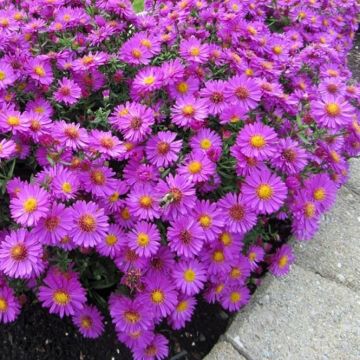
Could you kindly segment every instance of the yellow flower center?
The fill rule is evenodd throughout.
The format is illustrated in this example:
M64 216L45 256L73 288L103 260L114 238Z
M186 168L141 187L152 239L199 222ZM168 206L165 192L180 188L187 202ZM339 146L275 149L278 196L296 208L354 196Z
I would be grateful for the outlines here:
M230 118L230 123L236 123L240 121L240 118L237 116L235 115Z
M123 220L129 220L131 217L130 213L128 208L124 208L120 211L120 215Z
M62 185L62 191L65 193L70 193L72 191L72 187L70 183L68 182L64 182Z
M230 273L230 277L234 279L237 279L241 277L241 272L239 268L233 267L235 268L232 268Z
M189 165L188 164L188 169L191 174L196 174L198 173L202 170L202 166L201 162L197 161L191 161Z
M192 282L196 279L196 275L194 271L191 269L189 269L184 272L184 280L187 282Z
M307 203L306 203L304 208L305 216L309 218L311 218L315 215L315 211L316 209L314 204L310 202L309 202Z
M116 244L118 240L116 235L112 234L108 234L105 239L106 243L108 246L112 246Z
M180 301L176 308L177 312L183 312L187 310L188 308L188 302L185 300L181 301ZM1 307L0 309L1 311Z
M92 56L86 56L82 59L82 63L85 65L88 65L92 63L93 63L94 59L94 57Z
M104 148L108 149L112 149L114 146L115 145L113 139L110 137L102 137L100 141L100 143Z
M64 134L71 139L77 139L79 136L78 129L74 126L67 126L65 130L64 129Z
M233 303L237 303L241 300L241 296L239 292L233 291L235 292L231 292L230 297L230 301Z
M109 198L109 201L113 203L117 201L118 201L120 194L118 192L114 192Z
M145 195L140 197L140 203L141 207L146 208L150 208L152 205L153 201L151 197L147 195Z
M5 72L0 70L0 81L4 80L5 78L6 80L6 73Z
M278 45L274 46L272 49L274 54L279 55L281 55L283 51L283 50L282 46Z
M124 315L127 322L132 323L132 324L136 323L140 320L140 316L138 312L132 311L126 311Z
M273 194L273 190L271 186L268 184L262 184L257 188L256 192L259 198L263 200L267 200L271 199Z
M251 146L255 147L256 148L261 148L265 146L266 145L266 141L264 137L261 135L252 135L250 141Z
M328 103L325 108L326 111L328 115L332 117L336 117L336 116L340 115L341 111L341 110L338 104L334 103Z
M23 204L23 208L25 212L30 213L31 213L37 209L37 200L33 197L29 197Z
M11 258L16 261L20 261L24 260L27 256L27 251L26 247L22 244L17 244L11 248Z
M283 256L279 259L278 264L280 268L284 268L287 265L288 261L288 257L285 255Z
M0 297L0 312L3 312L7 311L8 307L8 304L6 300L4 299L6 298Z
M66 292L62 290L58 290L54 292L53 297L53 301L58 305L63 306L67 305L70 301L70 295Z
M224 284L220 284L216 286L215 291L216 294L220 294L223 290L224 288Z
M200 225L205 228L207 228L211 226L212 222L212 218L208 215L202 215L199 219Z
M9 116L7 119L7 124L11 126L18 126L20 124L20 120L19 117L15 116Z
M46 73L45 72L44 68L42 66L38 65L39 66L35 66L34 69L35 74L39 76L40 77L44 77Z
M79 226L82 231L87 232L92 232L95 230L96 226L96 222L95 218L92 215L88 214L84 214L86 215L82 215L79 220Z
M164 293L160 290L154 290L151 295L151 298L154 303L158 304L163 302L165 298Z
M249 96L249 92L247 88L240 86L235 90L235 94L240 100L244 100L248 98Z
M249 256L248 257L250 261L255 261L256 257L256 253L254 252L250 252Z
M160 141L157 145L157 152L162 155L164 155L168 153L170 149L170 145L167 143L163 141Z
M324 200L326 196L326 192L324 188L320 187L321 188L316 189L313 194L315 200L320 201Z
M179 92L183 94L187 92L188 90L188 86L186 82L179 82L181 83L177 84L177 89Z
M142 52L138 49L133 49L132 52L131 51L133 57L137 59L141 58L142 54Z
M227 232L225 232L221 234L220 239L224 246L227 246L231 244L232 240L231 235Z
M241 221L244 217L245 214L244 207L238 204L236 204L232 206L229 211L229 214L231 218L237 221Z
M200 143L200 147L204 150L208 150L212 145L211 141L209 139L205 138L206 139L202 139Z
M147 76L149 77L145 77L143 82L144 82L145 85L151 85L155 82L155 78L152 76Z
M220 263L218 262L223 262L225 258L223 252L219 250L218 250L213 253L213 259L214 261Z
M192 47L190 50L190 54L193 56L199 56L200 52L200 49L197 47Z
M193 106L191 105L187 105L183 107L182 111L185 116L192 116L195 112L195 110Z
M249 77L253 76L254 75L254 71L250 68L248 68L245 70L245 74Z
M85 329L91 329L93 324L93 320L88 316L83 316L81 319L81 326Z
M137 244L142 247L146 247L149 243L150 240L148 235L146 233L140 232L137 237Z
M340 162L340 158L339 154L335 151L333 149L330 153L331 157L334 162L338 163Z
M101 170L93 170L90 175L92 182L97 185L104 185L106 181L106 178L104 174Z

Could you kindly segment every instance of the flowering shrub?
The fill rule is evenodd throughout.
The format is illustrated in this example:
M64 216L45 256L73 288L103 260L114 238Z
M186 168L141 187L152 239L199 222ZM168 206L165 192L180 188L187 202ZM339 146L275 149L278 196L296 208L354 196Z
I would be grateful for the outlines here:
M288 0L234 1L146 1L146 14L136 15L129 0L2 0L0 14L1 41L0 46L0 182L2 194L0 226L0 322L14 321L20 311L19 295L31 289L43 306L61 317L70 316L83 335L92 339L103 332L103 317L95 305L109 309L119 340L132 349L135 359L163 359L168 353L167 339L155 329L163 321L180 330L192 316L198 294L210 302L220 302L225 309L235 311L248 302L254 273L264 266L277 276L286 274L294 258L289 244L268 242L280 235L269 231L271 222L282 221L291 224L292 233L300 240L309 240L318 228L320 216L333 205L338 188L347 180L348 158L360 152L360 125L358 121L359 87L352 82L345 60L357 25L358 6L355 0L306 1ZM106 291L112 292L106 304Z

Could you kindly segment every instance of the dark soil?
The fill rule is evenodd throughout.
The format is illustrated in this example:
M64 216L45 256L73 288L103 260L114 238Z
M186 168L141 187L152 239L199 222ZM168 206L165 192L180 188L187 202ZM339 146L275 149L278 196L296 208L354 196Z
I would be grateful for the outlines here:
M130 351L117 340L113 327L110 320L106 320L106 330L102 336L95 340L88 340L82 337L75 328L69 318L61 319L57 316L50 314L38 304L25 306L16 322L0 326L0 360L7 360L128 360L132 359ZM230 316L218 306L200 303L193 320L185 329L176 332L164 326L159 330L171 340L171 355L169 359L186 360L195 360L202 359L204 355L208 353L226 328Z

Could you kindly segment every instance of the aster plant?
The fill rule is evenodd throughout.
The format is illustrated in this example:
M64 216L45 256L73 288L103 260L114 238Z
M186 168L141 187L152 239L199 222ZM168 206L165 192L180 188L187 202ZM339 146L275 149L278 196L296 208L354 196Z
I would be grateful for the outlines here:
M161 331L164 323L176 330L182 329L191 319L200 297L211 303L217 302L230 311L237 311L248 302L259 274L267 269L276 276L286 275L295 257L276 224L285 224L299 241L310 240L318 229L321 217L334 203L338 189L347 181L349 167L348 159L360 153L359 86L352 79L345 60L356 31L359 6L357 1L209 0L145 0L145 12L136 15L129 0L23 0L15 1L3 0L0 7L0 168L1 211L0 222L0 322L13 322L21 311L19 296L32 291L43 306L61 317L70 316L84 337L95 338L104 332L103 315L110 314L119 340L131 349L135 359L165 359L169 352L168 340Z

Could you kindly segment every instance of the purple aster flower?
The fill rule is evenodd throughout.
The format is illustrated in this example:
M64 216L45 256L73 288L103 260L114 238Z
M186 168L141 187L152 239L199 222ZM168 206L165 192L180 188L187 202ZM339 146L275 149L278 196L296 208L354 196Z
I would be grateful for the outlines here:
M53 194L56 198L64 201L69 200L75 198L80 187L80 182L78 177L75 173L68 169L61 167L58 171L51 184Z
M77 72L80 71L84 71L86 72L90 70L98 67L105 64L108 60L109 56L108 54L104 52L100 52L92 53L90 52L89 54L85 55L81 58L77 59L73 62L73 70Z
M154 338L152 339L151 343L144 348L140 346L133 349L134 360L161 360L167 358L169 353L168 341L165 336L159 334L155 334Z
M0 159L8 159L12 157L16 152L16 143L12 140L2 139L0 142Z
M170 165L175 162L178 158L180 151L182 147L182 140L176 140L175 141L177 134L169 131L160 131L149 139L146 146L146 152L148 160L153 164L158 167L166 167Z
M284 202L287 196L287 188L281 179L269 170L264 169L262 172L254 172L245 178L245 182L242 187L243 199L253 210L260 214L270 214L280 209Z
M168 320L169 323L174 330L178 330L185 327L186 322L190 321L196 305L196 301L195 297L183 295L179 295L177 299L177 304L175 310L169 315Z
M142 330L151 329L153 325L153 315L152 311L149 311L148 302L146 302L146 307L143 301L140 297L136 297L133 299L123 296L115 296L109 304L109 308L111 316L117 330L118 331L124 332L128 333L135 332Z
M27 112L34 112L42 116L49 118L53 115L54 111L53 107L52 107L51 103L44 98L40 97L37 98L37 99L30 101L26 104L26 108L25 108Z
M201 41L196 38L192 36L190 39L186 40L182 40L180 44L180 56L184 58L186 60L190 62L201 63L205 63L208 61L209 55L209 48L208 44L202 44Z
M154 336L153 330L138 330L133 332L129 332L117 331L117 337L119 341L123 343L128 347L131 349L139 348L143 348L150 344L153 340Z
M100 153L108 158L112 157L115 158L120 155L124 153L124 150L122 146L121 147L122 143L117 136L114 136L111 132L107 132L101 131L95 129L91 131L89 142L89 147Z
M160 211L158 198L156 194L154 194L154 189L151 185L147 184L135 184L127 199L127 203L131 213L136 217L140 219L151 220L155 219L160 217Z
M155 184L159 177L159 173L156 168L156 167L151 164L145 164L141 162L137 159L130 160L125 167L123 172L124 176L124 179L129 186L134 185L137 183L142 183Z
M293 214L292 225L292 230L296 238L300 240L310 240L318 229L320 218L320 213L318 205L311 194L305 190L301 189L295 196L292 204L291 205L291 210Z
M202 129L198 132L191 138L190 143L191 146L194 151L198 151L199 150L205 152L209 155L211 150L217 150L217 149L221 150L222 146L222 142L220 136L215 132L207 128L203 128L205 129Z
M50 134L52 126L52 122L51 119L41 114L37 113L33 111L28 111L23 113L23 116L27 118L27 122L29 123L29 131L31 138L37 142L38 142L46 136Z
M170 85L168 90L170 95L173 99L177 99L183 97L196 95L196 94L199 89L200 83L198 78L189 76L191 77L180 79L172 84L173 85Z
M89 171L82 173L81 180L83 184L83 188L87 191L91 193L96 196L103 197L107 197L114 193L116 184L116 180L113 178L115 174L109 167L105 166L99 166L98 167L96 163Z
M184 127L198 126L202 124L208 115L208 110L207 101L204 99L198 99L191 95L178 98L172 110L172 119L173 123L179 126Z
M181 261L174 266L172 274L176 287L183 293L190 296L193 295L198 294L203 287L207 279L207 274L204 265L197 260L193 259L191 260L187 260Z
M250 78L244 75L236 76L232 78L227 82L226 87L225 94L227 99L243 108L245 111L251 110L257 107L261 98L261 90L257 82Z
M339 97L328 95L324 95L322 99L311 102L311 106L312 114L318 124L323 127L336 130L346 125L350 124L353 118L354 113L354 109L352 105L346 101L343 97Z
M46 215L48 211L49 201L49 196L47 192L41 188L36 184L24 184L24 185L17 197L11 199L10 204L11 215L14 220L18 223L22 225L28 226L32 226L37 224L40 218Z
M207 181L211 176L215 174L216 170L216 165L209 159L205 153L198 151L199 152L194 152L188 155L185 160L185 164L179 168L179 175L182 175L189 179L190 181L195 183Z
M219 80L213 80L205 82L205 87L200 92L200 96L208 101L208 110L211 115L218 115L222 113L228 106L228 104L225 95L226 84L225 81Z
M94 306L89 305L85 305L81 310L76 309L72 319L74 323L78 328L80 332L84 337L93 339L98 337L102 334L104 330L103 319L104 319L99 310Z
M40 219L36 227L32 230L32 234L37 237L41 240L43 244L53 245L57 245L62 238L67 235L72 228L71 209L67 208L62 204L53 203L51 210L45 216Z
M50 62L48 61L41 60L39 59L41 58L37 57L35 58L31 58L29 62L28 63L28 72L31 78L37 81L42 85L50 85L53 81L53 75Z
M0 129L4 132L10 132L13 134L25 133L28 131L29 127L29 123L27 117L22 115L20 112L13 110L4 110L6 111L1 110L0 113Z
M81 89L73 80L65 78L62 78L59 82L57 91L54 94L54 98L56 101L65 103L67 105L72 105L76 103L81 97Z
M265 160L270 158L276 153L277 149L276 144L277 146L278 139L275 131L270 127L261 123L257 123L253 124L247 124L240 132L236 140L236 144L241 152L246 156L251 158L255 158L259 160Z
M133 79L132 87L131 91L138 100L141 100L142 96L148 93L158 89L162 87L163 83L163 75L161 71L161 68L157 67L146 67L138 72L134 80Z
M173 60L166 61L161 64L161 65L164 81L166 85L173 84L182 80L184 76L184 72L185 68L184 66L179 59L175 59Z
M59 121L54 124L53 133L53 137L57 139L62 145L71 149L75 150L79 148L83 148L87 146L88 140L88 134L86 130L80 127L80 124L72 123L68 123L64 121Z
M151 127L155 122L153 110L139 103L134 102L132 103L126 103L127 106L123 112L118 118L115 125L123 134L126 140L136 142L136 143L145 140L146 136L151 132Z
M220 302L222 306L226 309L230 311L238 311L240 308L248 303L250 299L250 292L248 288L240 285L236 286L232 286L225 289L220 296Z
M284 172L288 174L296 174L302 171L307 164L308 157L305 149L300 147L297 141L293 140L290 137L285 139L280 139L277 147L277 151L274 155L271 160L274 166L275 166Z
M228 249L221 245L216 245L214 246L209 246L205 247L202 256L203 262L206 268L207 268L208 274L223 274L230 271L231 267L230 261L234 255Z
M225 197L218 202L218 206L221 210L225 218L224 220L226 229L227 229L231 232L239 234L245 234L254 227L257 221L257 216L253 209L249 206L248 202L244 198L244 196L240 194L228 193Z
M11 85L16 81L17 77L14 73L13 69L9 63L3 60L1 61L0 62L0 90L6 88L10 85Z
M108 228L108 217L104 214L104 210L97 205L96 203L79 200L72 207L72 215L73 227L69 235L71 236L74 243L80 246L88 247L92 247L102 242L102 240L106 235Z
M337 191L337 187L335 183L331 180L328 174L325 173L313 175L305 181L304 186L306 190L309 194L311 199L321 211L325 211L329 210L335 201Z
M179 216L188 214L192 209L195 204L196 197L195 194L195 190L190 180L183 176L179 175L174 176L170 174L164 180L160 180L156 188L157 192L161 198L161 203L160 201L165 218L171 218L175 219Z
M247 279L250 275L250 266L248 258L241 254L240 254L230 261L231 265L230 271L226 274L227 279L227 283L231 285L243 285L246 281Z
M263 248L259 246L255 245L251 245L247 253L247 256L248 258L251 271L253 271L257 269L259 265L259 263L263 261L264 260L265 252Z
M212 242L218 237L222 230L224 223L223 213L216 203L212 203L208 200L198 200L194 209L193 215L197 220L200 226L202 227L205 239L208 242Z
M38 295L39 299L42 303L43 307L50 308L48 312L58 314L62 319L64 315L73 315L84 307L86 300L86 293L76 276L59 273L58 271L52 269L48 273L46 277L44 278L43 283L39 288L39 293Z
M153 56L149 49L141 44L138 38L132 38L123 43L123 44L119 51L119 58L123 61L130 64L135 65L141 65L139 64L145 65L149 63L152 56Z
M12 289L9 287L5 285L6 286L0 286L0 323L7 323L12 322L16 319L20 312L20 305Z
M168 246L161 245L159 249L156 254L151 257L149 264L149 276L158 275L168 275L171 273L175 263L174 253L170 250Z
M162 317L166 317L169 314L175 309L177 301L177 294L175 289L170 281L165 277L160 275L153 277L148 277L145 281L146 286L144 292L138 296L144 307L149 308L153 310L156 318L159 319Z
M96 245L96 249L100 254L104 256L108 256L114 258L119 254L121 249L125 244L127 239L127 235L118 225L114 224L110 224L105 236L100 243Z
M272 257L271 259L271 263L269 267L269 271L276 276L283 276L287 274L289 272L290 266L295 260L295 257L292 250L291 246L287 244L285 244L280 247Z
M136 223L133 230L128 234L129 240L128 246L133 250L140 256L148 258L157 253L160 246L160 235L159 231L155 225L142 220L141 222Z
M120 253L114 260L116 265L122 272L126 272L134 270L140 270L145 269L148 265L148 258L142 257L135 252L136 251L132 249L128 246L123 246Z
M176 252L178 256L183 256L186 258L191 258L195 255L198 255L203 247L204 237L202 229L195 219L189 216L180 216L170 223L170 227L168 228L168 232L169 246L172 251Z

